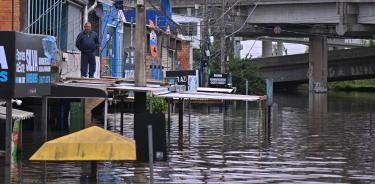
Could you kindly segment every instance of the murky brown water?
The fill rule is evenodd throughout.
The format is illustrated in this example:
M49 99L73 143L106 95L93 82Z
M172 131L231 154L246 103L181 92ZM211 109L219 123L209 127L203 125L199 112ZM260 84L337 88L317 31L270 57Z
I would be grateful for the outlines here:
M178 137L177 114L173 114L172 131L170 137L169 162L155 162L155 179L157 183L375 183L375 101L374 94L360 93L331 93L327 96L310 97L302 94L280 94L275 97L277 105L274 109L271 135L270 139L263 135L262 126L259 126L259 113L257 104L250 105L247 124L245 119L244 103L231 104L222 112L218 106L193 106L190 124L186 112L184 128L184 140L182 145L178 145ZM12 181L26 183L93 183L85 178L89 171L87 162L32 162L24 160L19 162L13 173ZM132 162L99 162L98 183L144 183L148 181L148 165ZM133 138L133 122L132 115L128 114L126 118L125 135ZM25 139L32 138L38 136L25 132ZM1 182L6 178L3 171L0 175ZM112 126L113 130L119 131L119 126ZM119 123L119 114L115 119ZM114 116L111 116L111 122L114 122ZM23 156L27 158L27 150ZM5 163L1 159L1 167Z

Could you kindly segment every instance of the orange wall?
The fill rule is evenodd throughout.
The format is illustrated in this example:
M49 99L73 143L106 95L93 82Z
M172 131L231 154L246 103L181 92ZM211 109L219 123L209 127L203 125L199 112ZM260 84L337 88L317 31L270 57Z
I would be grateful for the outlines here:
M180 70L187 70L191 69L189 67L190 48L190 43L185 41L182 41L181 46L181 50L178 50L177 53L177 60L180 61Z
M0 0L0 30L3 31L10 31L12 28L12 0ZM20 29L20 0L14 0L15 4L15 30L19 31Z

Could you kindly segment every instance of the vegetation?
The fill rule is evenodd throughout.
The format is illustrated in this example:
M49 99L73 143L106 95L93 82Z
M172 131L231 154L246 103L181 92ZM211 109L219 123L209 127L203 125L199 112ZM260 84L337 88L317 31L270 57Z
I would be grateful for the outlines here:
M193 68L194 70L198 70L200 69L200 65L201 51L200 49L193 49Z
M351 81L333 82L329 83L329 88L338 91L362 91L366 92L375 91L375 80L359 80L355 81Z
M265 81L258 67L249 59L235 59L233 60L228 62L228 72L232 74L233 86L238 88L237 89L238 94L239 93L246 94L246 80L248 80L249 89L249 94L258 95L264 95L265 93Z
M165 113L167 110L167 103L164 98L156 97L147 96L146 107L148 112L151 112L152 109L152 113Z
M237 88L237 93L246 94L246 80L248 80L249 86L249 94L260 95L265 95L265 82L261 73L258 67L249 59L234 59L231 53L229 56L229 60L227 63L227 71L232 74L232 78L233 86ZM217 38L212 44L210 48L211 57L209 61L209 73L220 73L220 42ZM200 69L200 65L201 51L200 49L193 49L193 58L194 62L193 67L195 69Z

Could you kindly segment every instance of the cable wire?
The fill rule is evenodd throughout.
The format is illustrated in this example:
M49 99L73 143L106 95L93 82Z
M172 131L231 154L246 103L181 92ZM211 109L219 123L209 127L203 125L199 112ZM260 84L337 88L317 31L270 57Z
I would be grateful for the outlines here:
M251 16L257 7L259 3L261 0L258 0L255 5L251 12L249 12L249 14L247 18L246 18L244 22L239 29L238 29L230 34L225 36L225 38L227 38L235 34L241 30L243 29L243 28L246 24L248 20Z

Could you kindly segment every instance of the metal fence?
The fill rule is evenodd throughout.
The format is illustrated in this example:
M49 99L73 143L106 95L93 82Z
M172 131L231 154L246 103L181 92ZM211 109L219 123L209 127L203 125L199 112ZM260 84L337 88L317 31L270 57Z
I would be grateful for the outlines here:
M40 34L51 35L60 38L61 31L60 33L62 21L62 15L63 7L64 0L29 0L27 5L28 9L27 13L28 17L28 22L27 27L22 31L29 33L36 34Z

